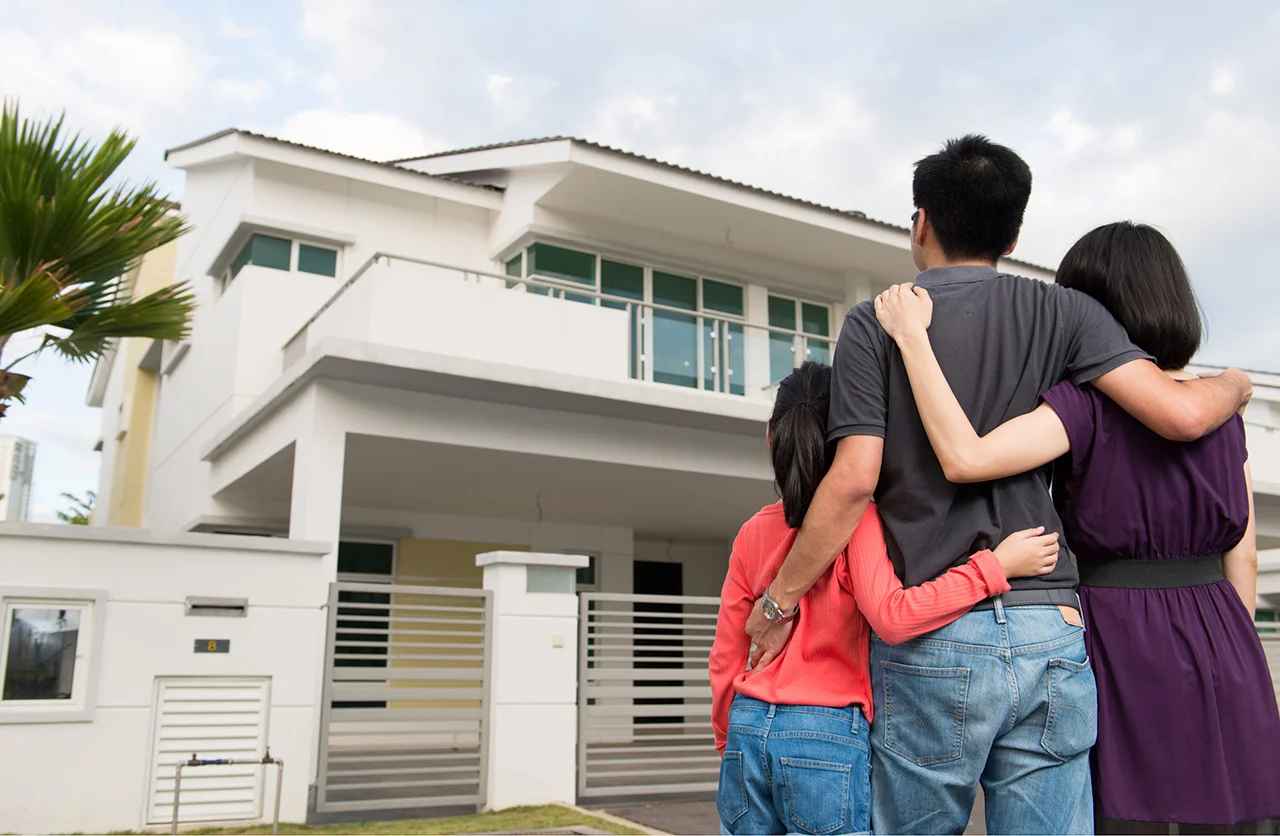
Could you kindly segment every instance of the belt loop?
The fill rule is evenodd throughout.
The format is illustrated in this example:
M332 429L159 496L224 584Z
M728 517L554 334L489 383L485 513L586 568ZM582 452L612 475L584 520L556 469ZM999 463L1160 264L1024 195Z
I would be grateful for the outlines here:
M770 703L767 714L767 719L772 720L775 716L777 708L777 704Z
M1076 594L1077 608L1080 615L1081 625L1082 632L1087 632L1087 620L1082 599L1077 590Z
M999 624L1003 624L1007 623L1004 605L1003 602L1003 595L994 597L993 605L996 621Z

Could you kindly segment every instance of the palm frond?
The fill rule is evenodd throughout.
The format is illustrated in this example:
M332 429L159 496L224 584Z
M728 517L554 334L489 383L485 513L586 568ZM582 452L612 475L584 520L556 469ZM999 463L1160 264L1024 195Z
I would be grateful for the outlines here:
M101 307L84 316L79 315L64 321L79 318L75 328L64 337L49 337L49 345L69 360L79 362L91 361L102 355L112 339L124 337L140 337L170 340L184 339L189 333L189 322L195 303L194 295L185 283L162 288L148 295L127 303Z
M98 356L111 338L135 336L175 339L185 336L195 303L187 286L167 288L140 299L130 299L131 287L126 277L147 252L174 240L189 228L153 183L138 185L119 182L117 174L135 146L135 140L117 130L97 144L65 130L63 117L38 122L23 118L16 103L5 103L0 111L0 348L9 334L41 326L54 326L70 333L44 342L71 359L83 360Z

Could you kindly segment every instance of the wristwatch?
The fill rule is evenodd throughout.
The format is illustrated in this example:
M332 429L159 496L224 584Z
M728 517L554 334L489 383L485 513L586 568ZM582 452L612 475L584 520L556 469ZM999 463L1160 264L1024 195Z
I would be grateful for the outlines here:
M762 612L766 620L773 624L782 624L792 620L798 615L798 604L794 605L789 611L784 611L778 603L766 590L761 598Z

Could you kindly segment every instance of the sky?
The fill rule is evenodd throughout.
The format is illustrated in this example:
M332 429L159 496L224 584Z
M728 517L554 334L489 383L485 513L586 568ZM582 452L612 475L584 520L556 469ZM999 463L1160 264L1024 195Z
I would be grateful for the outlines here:
M1157 225L1182 252L1205 309L1209 337L1199 361L1280 372L1280 297L1270 271L1280 255L1280 49L1280 8L1273 3L950 3L774 2L340 2L31 2L7 0L0 26L0 93L35 115L65 111L68 125L93 137L120 126L140 141L122 176L155 181L180 201L182 174L164 166L163 150L227 127L246 128L379 160L469 145L556 134L579 136L901 224L911 215L910 165L952 136L979 131L1016 149L1031 165L1035 184L1016 256L1053 267L1072 242L1097 224L1127 218ZM62 491L80 492L97 485L99 414L83 402L91 369L47 356L18 369L33 375L29 405L14 407L0 429L38 441L34 519L52 520Z

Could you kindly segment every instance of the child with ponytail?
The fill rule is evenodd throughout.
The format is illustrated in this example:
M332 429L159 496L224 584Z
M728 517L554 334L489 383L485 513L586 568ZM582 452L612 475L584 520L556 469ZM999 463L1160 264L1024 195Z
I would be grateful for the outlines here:
M981 601L1009 590L1008 578L1045 574L1055 568L1058 536L1034 529L1012 534L993 551L981 551L933 581L905 590L893 570L874 503L868 507L845 550L799 603L796 625L787 648L760 670L746 670L749 649L744 627L753 605L786 557L832 456L826 440L831 368L808 361L780 383L767 435L780 502L764 507L743 525L733 544L709 665L715 745L723 754L717 804L724 833L849 833L869 830L870 786L869 729L873 714L869 666L869 639L872 628L884 642L900 643L950 623Z

